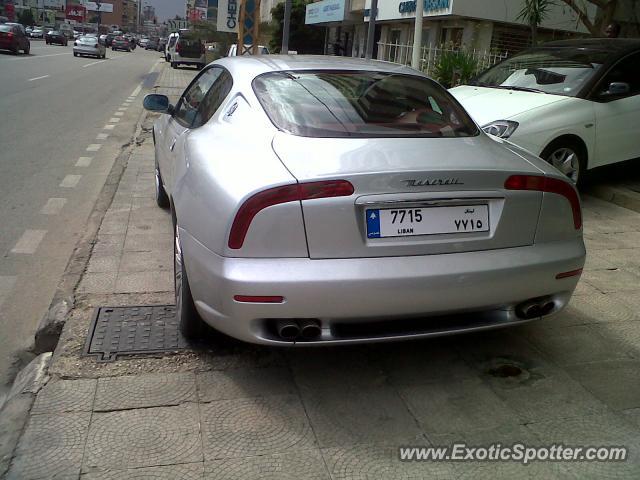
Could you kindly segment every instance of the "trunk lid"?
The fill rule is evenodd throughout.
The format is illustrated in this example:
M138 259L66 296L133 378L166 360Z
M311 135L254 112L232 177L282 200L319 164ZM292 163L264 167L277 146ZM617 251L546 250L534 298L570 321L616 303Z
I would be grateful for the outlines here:
M517 174L542 174L538 168L485 135L469 138L430 138L376 139L311 138L278 133L271 144L275 152L289 171L299 182L335 179L347 180L353 184L355 192L352 196L304 200L302 206L310 258L346 258L437 254L514 247L533 243L543 194L533 191L508 191L503 188L506 177ZM481 229L457 231L466 215L481 221ZM420 216L420 224L404 223L404 216ZM384 226L376 234L372 212ZM420 227L414 232L407 229L411 226Z

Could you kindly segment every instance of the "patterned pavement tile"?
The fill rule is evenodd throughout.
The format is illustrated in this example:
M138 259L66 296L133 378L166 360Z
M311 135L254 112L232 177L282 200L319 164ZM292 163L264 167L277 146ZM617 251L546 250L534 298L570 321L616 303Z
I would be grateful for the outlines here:
M456 477L453 468L449 463L422 462L414 462L400 461L398 446L360 444L336 448L323 449L322 454L334 480L429 480L452 479ZM425 442L418 446L429 446Z
M294 455L288 454L280 454L227 459L219 460L205 463L205 478L211 480L331 480L318 449L297 451Z
M61 380L53 382L49 382L39 393L30 414L38 414L89 411L92 410L97 381L94 379L85 379L81 380Z
M106 411L148 407L177 405L189 401L196 401L195 375L191 373L171 373L167 374L159 374L139 375L99 378L94 411Z
M230 369L222 371L212 371L200 373L196 376L198 388L198 397L201 402L271 395L284 395L295 394L297 390L288 369L284 368L274 367L270 368L248 369Z
M400 397L392 387L383 386L364 390L344 389L311 389L305 388L301 390L303 400L319 444L322 448L363 443L386 443L409 444L422 439L422 432Z
M81 480L203 480L203 463L194 463L192 464L183 464L122 470L113 469L88 473L81 476Z
M83 412L49 415L38 415L32 416L25 432L20 440L15 457L8 474L7 479L12 480L16 479L23 480L73 477L79 474L91 413Z
M83 468L85 472L95 467L130 468L172 464L200 462L203 458L198 415L198 406L194 404L185 404L174 407L151 408L103 413L95 413L90 426Z
M205 457L207 461L218 459L292 452L297 450L308 449L315 446L314 436L298 396L272 396L218 401L200 405Z
M599 461L583 462L563 462L555 464L559 472L558 478L581 479L635 479L640 478L640 428L628 423L624 417L609 412L597 415L533 423L525 426L538 436L542 445L562 444L566 446L596 447L607 446L628 447L628 459L623 462Z

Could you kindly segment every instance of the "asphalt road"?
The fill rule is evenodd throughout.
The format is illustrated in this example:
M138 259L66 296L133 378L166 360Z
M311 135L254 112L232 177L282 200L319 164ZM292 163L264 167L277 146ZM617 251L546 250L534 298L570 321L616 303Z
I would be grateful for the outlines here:
M130 53L107 51L107 60L73 57L72 46L49 46L40 41L32 41L31 54L17 56L0 52L0 257L0 403L11 374L15 353L29 347L38 324L52 300L56 287L113 163L123 145L130 141L141 112L141 102L145 87L152 86L160 60L160 53L138 49Z

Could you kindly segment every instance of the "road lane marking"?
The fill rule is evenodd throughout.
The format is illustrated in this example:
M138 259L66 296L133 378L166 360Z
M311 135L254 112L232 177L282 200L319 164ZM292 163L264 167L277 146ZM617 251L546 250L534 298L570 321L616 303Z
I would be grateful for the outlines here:
M98 61L83 65L82 68L85 68L94 65L102 63L106 61L107 60L101 60L99 61Z
M128 106L124 107L119 107L118 110L121 111L126 111L128 108Z
M83 175L71 174L66 176L65 177L62 181L59 186L63 188L72 188L76 187Z
M114 113L114 115L119 116L123 116L124 114L124 112L120 111L118 111Z
M29 229L25 231L11 251L11 253L20 254L34 254L47 232L47 230L33 230Z
M94 152L99 151L102 145L100 144L91 144L87 147L86 151Z
M131 97L137 97L137 96L140 92L142 88L142 86L140 83L134 90L130 96Z
M109 122L112 123L117 123L121 120L119 119L121 118L114 117L110 118Z
M8 298L16 282L17 276L0 276L0 307L7 298Z
M88 157L82 156L83 157L79 157L79 158L75 165L77 167L89 167L92 161L92 157Z
M50 75L46 75L37 77L35 77L27 80L30 82L33 81L50 77Z
M68 51L67 53L50 54L46 55L36 55L24 57L9 59L6 60L13 61L18 61L37 58L42 58L58 56L65 55L69 55Z
M67 200L64 198L49 198L47 202L40 211L41 214L48 215L56 215L60 213L65 204Z
M108 124L104 126L103 129L108 130L112 130L116 127L115 126L114 124Z
M98 140L106 140L109 136L109 134L103 133L99 133L96 138Z

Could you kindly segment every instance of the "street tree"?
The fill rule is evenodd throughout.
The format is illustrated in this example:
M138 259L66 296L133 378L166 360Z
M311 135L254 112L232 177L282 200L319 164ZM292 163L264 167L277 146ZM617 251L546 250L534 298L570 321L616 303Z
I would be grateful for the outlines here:
M548 16L550 7L556 4L554 0L525 0L525 3L516 20L523 20L530 26L531 30L532 45L537 45L537 36L538 28L544 19Z
M611 23L619 3L619 0L558 0L572 9L577 15L580 21L593 36L602 36L605 27ZM598 7L598 12L594 20L590 20L588 13L589 4Z
M26 9L19 13L18 16L18 22L26 26L33 26L35 23L35 19L33 13L30 9Z
M303 54L322 54L323 50L325 33L323 28L305 24L306 5L312 0L292 0L289 43L289 50L293 50ZM272 34L269 46L271 52L276 53L280 52L282 44L283 25L284 17L284 1L272 8L271 12L272 16Z

